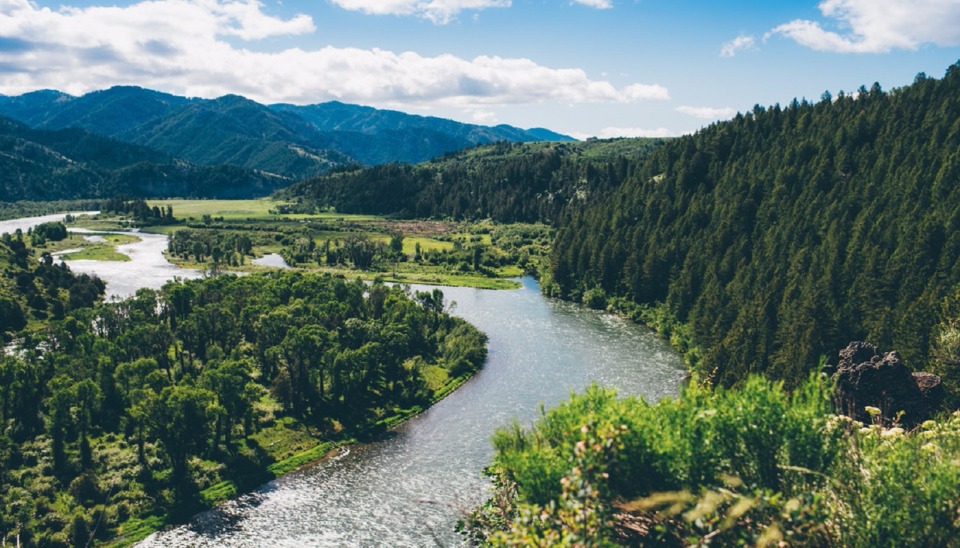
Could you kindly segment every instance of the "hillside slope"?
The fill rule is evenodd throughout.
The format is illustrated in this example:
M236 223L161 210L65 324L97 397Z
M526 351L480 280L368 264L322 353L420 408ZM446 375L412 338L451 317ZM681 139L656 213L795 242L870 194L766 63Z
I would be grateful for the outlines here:
M112 138L148 146L199 165L231 165L264 171L297 180L320 175L340 166L358 163L368 165L396 162L408 163L421 161L478 144L505 141L573 140L569 137L540 128L529 131L505 125L489 127L334 102L304 106L280 104L269 107L239 96L229 95L211 100L182 97L132 86L118 86L76 97L52 90L43 90L14 97L0 96L0 115L11 117L38 129L80 128Z
M442 154L481 144L487 144L501 141L518 142L545 141L574 141L570 137L540 128L525 130L508 125L486 126L462 123L443 118L412 115L390 110L384 110L333 101L314 105L300 106L285 104L270 105L272 109L296 114L311 123L321 131L326 132L337 149L355 158L363 164L372 165L394 162L416 163L429 160Z
M415 165L392 164L338 172L298 183L280 193L285 198L302 202L308 207L332 207L344 213L362 212L409 217L449 217L459 219L491 218L499 222L554 222L568 204L594 200L615 188L628 177L637 160L656 148L663 141L654 139L617 139L605 141L550 143L502 143L480 146Z
M55 131L35 130L7 118L0 117L0 201L30 200L50 200L108 197L124 194L138 197L179 196L236 198L262 196L288 184L289 180L233 166L195 166L153 149L98 136L81 129L67 129Z
M950 67L942 81L920 74L912 85L885 94L877 84L856 94L768 108L759 108L660 147L639 166L635 174L603 202L582 211L574 209L561 225L554 250L552 273L554 293L579 300L584 294L615 296L644 305L665 303L671 317L690 324L694 340L701 346L708 375L721 384L737 383L750 372L762 372L793 384L818 365L821 354L831 358L851 340L869 340L884 349L897 349L911 366L926 366L943 300L960 280L960 64Z

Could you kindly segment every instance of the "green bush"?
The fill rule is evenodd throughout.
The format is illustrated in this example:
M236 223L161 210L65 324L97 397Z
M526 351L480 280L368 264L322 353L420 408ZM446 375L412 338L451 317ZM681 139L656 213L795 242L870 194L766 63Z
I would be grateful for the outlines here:
M678 397L651 405L638 398L617 399L613 391L592 387L548 412L530 429L515 427L495 434L497 490L490 502L470 516L465 524L475 538L494 544L551 545L575 544L602 545L610 542L751 544L836 545L846 546L957 545L960 507L960 412L940 422L928 421L916 432L866 425L831 414L829 399L831 387L824 377L814 375L790 394L778 383L751 376L740 389L710 389L691 384ZM634 519L648 524L642 538L630 538L638 532L622 525Z

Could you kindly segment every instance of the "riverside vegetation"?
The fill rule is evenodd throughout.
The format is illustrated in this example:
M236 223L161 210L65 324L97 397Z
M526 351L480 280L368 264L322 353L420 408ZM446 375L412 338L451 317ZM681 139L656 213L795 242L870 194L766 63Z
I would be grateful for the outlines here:
M98 280L72 275L66 267L39 262L21 238L6 236L0 244L0 305L5 306L3 318L15 318L3 331L18 332L0 361L0 542L44 546L85 546L93 542L132 543L171 521L179 520L326 454L340 444L391 427L449 392L481 366L486 355L485 336L462 320L449 316L440 290L412 294L376 281L371 285L315 273L283 272L168 283L161 291L141 289L133 299L96 304L104 286Z
M720 387L749 387L752 372L784 383L757 390L702 392L693 387L677 402L654 406L629 404L652 425L633 427L629 419L609 419L611 432L596 432L588 397L569 404L564 426L552 430L550 414L531 431L498 435L497 464L504 487L493 503L505 507L528 505L498 522L504 531L487 538L496 543L607 542L615 505L653 496L675 512L626 514L622 523L647 520L648 542L672 536L679 543L720 539L761 543L780 539L798 544L884 544L956 542L958 489L954 417L913 432L826 428L830 408L795 401L782 409L810 410L793 424L766 425L763 408L772 393L811 391L808 375L852 340L865 340L899 352L910 367L938 372L955 408L960 382L957 289L960 278L960 195L960 64L956 64L939 80L920 73L912 85L885 93L879 85L783 106L762 107L627 158L617 153L586 158L586 152L605 143L515 146L469 151L415 167L395 166L332 174L290 187L283 196L319 204L461 218L536 219L557 227L549 267L540 281L548 294L612 310L651 324L686 352L697 382ZM730 398L747 432L732 439L733 448L707 446L711 417L728 412L707 398ZM715 475L644 486L638 474L650 468L677 473L682 463ZM740 461L785 472L802 467L800 483L767 483L744 476ZM702 421L671 422L663 415L673 406L703 415ZM791 451L811 451L823 446L820 464L795 459ZM772 439L783 427L807 433L804 439ZM686 498L664 499L663 490L688 490ZM912 517L897 513L904 499L917 509ZM650 444L648 453L627 452L629 444ZM513 202L509 187L519 187L523 200ZM864 464L861 475L841 462ZM817 529L810 515L828 516ZM772 451L761 463L753 456Z
M913 85L886 93L877 85L859 92L754 110L657 148L612 193L582 208L567 208L560 222L545 287L552 294L619 311L652 324L688 351L695 378L678 399L652 404L592 389L545 415L534 427L499 432L495 438L495 495L464 522L475 538L496 545L605 545L619 543L669 545L958 546L960 514L960 411L905 431L877 408L866 408L876 423L864 425L832 413L830 381L809 373L851 340L866 338L899 351L912 367L933 369L942 376L950 410L958 407L958 283L960 279L957 221L960 210L960 66L956 64L941 81L919 74ZM775 382L750 375L759 371Z
M810 377L788 393L781 384L751 375L736 389L712 389L691 383L678 398L651 404L636 398L618 399L611 391L593 387L546 413L533 427L500 431L495 437L495 491L490 500L462 522L475 540L495 545L526 546L700 545L795 546L957 546L960 512L960 411L937 421L926 421L914 431L880 425L878 409L868 408L879 420L865 425L831 413L830 384L819 376Z
M935 369L942 377L949 404L955 406L960 378L960 238L956 229L960 213L960 64L956 64L939 80L920 74L912 85L886 93L877 85L848 94L752 110L693 135L658 143L624 140L572 144L496 145L456 153L426 164L341 171L298 184L281 195L302 215L333 207L343 211L472 220L545 222L557 229L548 268L539 271L548 294L618 311L651 324L687 352L695 377L679 398L651 404L594 388L547 413L536 425L497 433L493 471L498 488L491 501L464 522L475 539L494 544L573 545L636 544L955 545L960 525L960 423L949 411L909 432L873 408L876 424L861 424L833 415L828 396L833 386L813 372L851 340L864 339L901 352L908 366Z

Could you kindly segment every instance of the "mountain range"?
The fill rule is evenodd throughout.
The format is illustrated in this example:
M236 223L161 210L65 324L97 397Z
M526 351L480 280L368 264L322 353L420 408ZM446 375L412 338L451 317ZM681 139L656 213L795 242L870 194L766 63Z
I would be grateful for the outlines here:
M139 147L137 156L150 163L241 168L247 180L271 178L288 183L329 172L341 166L420 162L448 152L490 142L573 141L570 137L540 128L526 130L506 125L489 127L335 102L301 106L287 104L265 105L234 94L214 99L188 98L132 86L119 86L78 96L47 89L16 96L0 96L0 115L25 123L32 130L87 130L82 140L89 143L96 136ZM91 162L102 169L100 159L74 158L46 141L57 140L54 133L45 133L40 140L43 146L71 161L74 168ZM247 192L239 189L236 195L254 195L273 185L267 183ZM25 129L4 122L5 132ZM0 153L17 156L12 150L4 148ZM74 194L91 194L79 189Z

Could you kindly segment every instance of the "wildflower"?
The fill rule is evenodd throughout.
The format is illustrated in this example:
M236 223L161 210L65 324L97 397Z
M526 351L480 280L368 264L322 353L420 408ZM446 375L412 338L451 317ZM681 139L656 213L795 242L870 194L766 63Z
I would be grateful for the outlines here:
M865 406L865 410L871 417L875 417L881 414L881 410L879 408L872 406Z
M901 436L904 432L903 428L897 427L892 428L883 430L881 435L886 438L893 437Z

